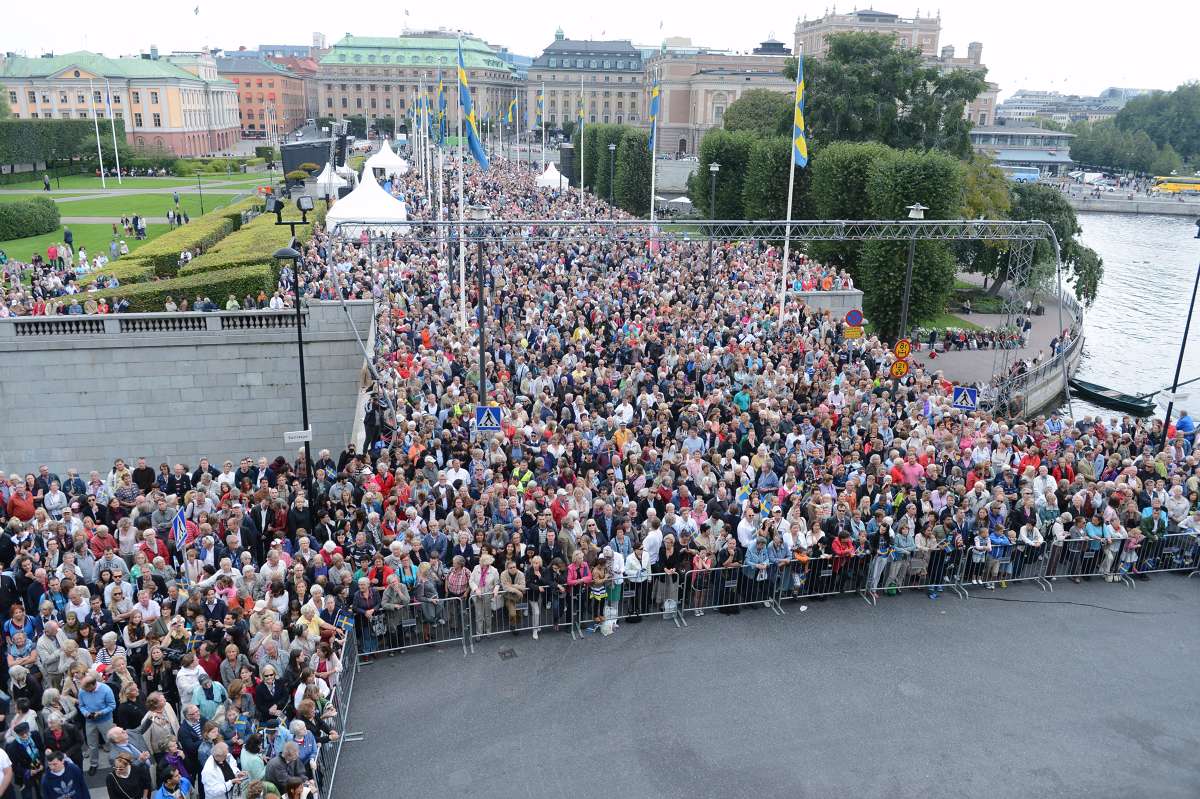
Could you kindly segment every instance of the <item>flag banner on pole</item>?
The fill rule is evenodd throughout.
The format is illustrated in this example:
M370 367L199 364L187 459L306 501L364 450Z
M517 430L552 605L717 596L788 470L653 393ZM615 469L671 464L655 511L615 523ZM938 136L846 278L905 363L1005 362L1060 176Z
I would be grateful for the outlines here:
M469 148L481 168L486 171L489 167L489 161L480 143L477 120L470 92L460 38L458 48L458 74L459 98L464 126Z
M543 93L539 92L537 95L536 100L537 113L535 126L540 127L543 123Z
M445 87L443 77L439 73L438 97L439 146L445 143L446 136L446 112L447 104Z
M171 523L171 532L175 547L176 553L182 553L187 534L184 510L181 506Z
M655 148L655 141L657 122L660 105L660 89L657 77L651 88L650 107L650 121L651 125L648 146L649 152L653 155Z
M514 125L516 121L517 98L515 97L509 102L507 113L507 123L510 125Z
M793 140L795 165L799 167L806 167L808 159L808 155L804 114L804 97L805 87L803 73L803 55L800 54L797 61L797 80L794 105Z

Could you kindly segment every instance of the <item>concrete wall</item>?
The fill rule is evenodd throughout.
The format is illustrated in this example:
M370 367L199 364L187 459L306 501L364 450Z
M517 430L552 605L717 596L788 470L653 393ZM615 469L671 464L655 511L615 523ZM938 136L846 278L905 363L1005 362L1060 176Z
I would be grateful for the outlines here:
M146 456L152 463L181 461L194 467L202 455L217 463L247 455L295 456L297 445L283 445L283 432L302 429L294 311L254 311L226 313L129 314L116 316L0 319L0 470L34 471L43 462L62 475L67 467L109 469L114 459ZM312 303L304 313L305 360L313 453L324 447L337 453L349 442L365 363L341 303ZM366 342L373 326L373 304L369 302L347 303L355 325Z
M1077 211L1133 214L1142 215L1171 215L1195 217L1200 215L1200 203L1193 200L1163 199L1153 200L1147 199L1131 200L1114 196L1097 198L1079 197L1068 196L1069 203Z
M839 318L852 309L862 309L863 293L860 289L844 291L791 292L791 299L798 299L804 302L809 308L832 311L835 318Z
M1023 415L1031 416L1058 405L1065 389L1061 360L1057 359L1039 368L1020 392L1025 400ZM1080 335L1072 341L1070 349L1066 354L1068 375L1073 374L1082 358L1084 337Z

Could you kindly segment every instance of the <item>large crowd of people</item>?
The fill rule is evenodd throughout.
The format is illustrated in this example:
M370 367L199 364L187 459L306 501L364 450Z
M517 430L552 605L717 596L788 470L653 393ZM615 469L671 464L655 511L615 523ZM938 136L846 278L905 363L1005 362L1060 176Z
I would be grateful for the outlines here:
M902 380L888 376L894 356L877 336L847 337L842 317L810 308L793 294L779 314L780 251L769 242L693 241L640 228L609 234L571 223L581 215L578 193L539 190L522 167L497 161L488 172L468 168L465 200L506 221L565 220L563 226L509 225L502 235L466 242L466 321L460 317L456 242L425 223L436 215L415 172L392 178L392 190L406 198L411 222L405 231L313 232L296 273L279 287L311 299L372 298L377 304L372 397L365 415L365 446L328 441L315 457L218 452L196 464L125 460L55 473L43 465L0 463L0 609L3 614L5 763L21 796L86 796L85 775L111 763L109 796L221 798L311 792L321 780L318 747L335 737L341 642L352 628L364 655L438 639L447 604L467 609L476 635L511 626L527 604L536 630L582 614L598 624L625 590L639 612L677 601L702 613L705 572L722 567L745 575L738 595L769 603L780 591L755 592L759 574L791 576L785 590L825 594L917 586L936 597L931 564L963 563L962 579L1000 588L1026 564L1059 558L1078 540L1094 553L1094 575L1149 576L1152 544L1175 532L1190 538L1180 557L1193 562L1200 529L1200 471L1193 420L1186 411L1171 425L1133 418L1004 418L952 408L949 381L919 361ZM797 256L789 270L794 290L845 278ZM480 400L504 409L499 434L473 429ZM475 320L478 246L486 262L483 330ZM587 196L582 215L608 219L613 209ZM480 394L480 333L484 335L483 398ZM447 215L456 217L455 192L448 190ZM826 579L817 592L796 578Z

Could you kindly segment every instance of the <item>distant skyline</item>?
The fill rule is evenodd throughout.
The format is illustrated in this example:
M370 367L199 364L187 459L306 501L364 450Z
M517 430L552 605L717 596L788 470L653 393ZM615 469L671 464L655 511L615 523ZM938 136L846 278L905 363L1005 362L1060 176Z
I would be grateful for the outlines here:
M116 4L62 0L53 7L57 23L48 23L44 14L9 14L0 41L0 50L33 56L87 49L110 56L133 55L157 46L161 54L176 50L256 48L259 44L310 44L314 30L324 33L331 45L348 32L366 36L400 35L405 29L460 28L521 55L538 56L561 26L568 38L629 39L639 45L656 45L666 36L689 37L696 45L746 52L771 35L792 47L797 17L818 18L835 6L816 3L759 2L748 12L697 15L695 3L678 0L655 3L610 0L600 16L595 6L576 4L533 6L522 4L518 15L504 2L414 3L384 13L372 4L353 4L360 14L330 13L329 4L306 0L269 4L236 3L231 0L189 0L169 3L131 0ZM969 41L983 42L983 60L1005 98L1020 88L1093 95L1111 86L1170 90L1187 81L1200 79L1200 67L1179 48L1159 46L1166 25L1170 31L1195 31L1200 24L1200 4L1178 0L1157 4L1150 15L1125 6L1121 14L1101 13L1082 4L1019 0L997 5L949 0L919 12L941 14L941 46L953 45L963 57ZM871 7L910 18L919 11L915 5L880 1ZM855 9L853 2L836 6L842 14Z

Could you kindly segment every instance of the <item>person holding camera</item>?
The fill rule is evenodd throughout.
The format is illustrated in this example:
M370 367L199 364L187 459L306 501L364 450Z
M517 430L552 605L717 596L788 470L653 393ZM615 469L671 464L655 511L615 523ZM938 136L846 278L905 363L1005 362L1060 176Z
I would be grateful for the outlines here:
M233 799L241 794L243 784L247 779L247 773L237 769L235 761L230 757L228 745L222 741L215 745L201 772L201 799Z

